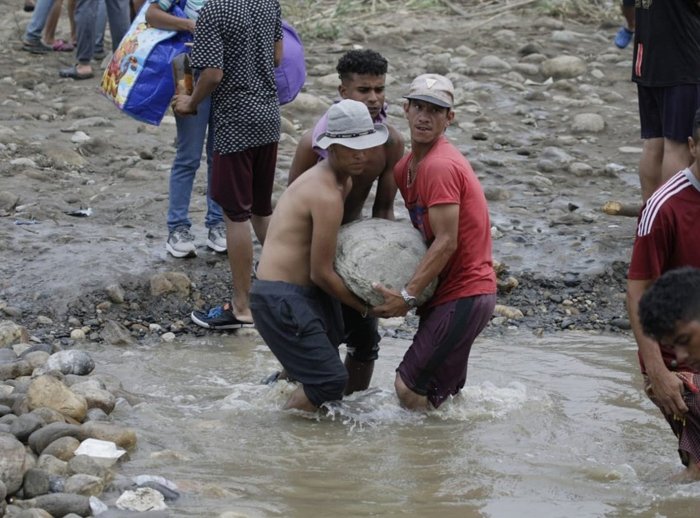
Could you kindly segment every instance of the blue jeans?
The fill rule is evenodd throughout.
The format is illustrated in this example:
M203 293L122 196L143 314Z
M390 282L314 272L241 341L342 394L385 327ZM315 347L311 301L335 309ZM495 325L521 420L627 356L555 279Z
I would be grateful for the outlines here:
M26 42L32 43L40 41L42 37L42 32L46 23L49 14L53 6L54 0L36 0L35 7L31 19L26 28L24 38Z
M95 51L96 29L96 23L98 7L98 0L77 0L75 11L75 20L77 36L77 44L76 53L77 61L82 64L88 64L91 60ZM121 40L128 30L130 23L130 9L129 0L106 0L106 7L112 39L112 50L116 50Z
M206 137L207 169L207 212L205 218L205 225L209 228L223 222L222 210L218 204L211 199L209 190L212 174L213 148L214 141L213 126L213 114L211 108L211 98L209 96L198 105L196 115L181 117L176 116L177 134L177 149L170 176L169 187L169 205L167 217L167 223L169 232L180 226L192 227L188 214L194 179L200 164L204 143Z
M104 52L104 37L106 29L107 19L107 15L106 4L105 0L98 0L98 9L96 17L96 29L95 52Z

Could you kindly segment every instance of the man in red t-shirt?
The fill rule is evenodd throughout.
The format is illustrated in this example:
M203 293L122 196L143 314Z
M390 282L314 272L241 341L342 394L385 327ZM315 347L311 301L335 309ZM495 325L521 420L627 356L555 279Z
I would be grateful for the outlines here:
M698 162L698 155L700 151L700 109L695 115L693 137L688 139L689 150L694 160L690 166L674 175L651 196L644 206L640 215L628 276L627 295L627 306L631 324L638 345L640 362L645 380L645 389L650 398L661 410L680 441L679 451L683 462L688 467L687 474L694 478L700 478L700 427L692 426L693 421L684 419L697 397L693 393L700 384L700 376L695 368L678 361L672 346L660 343L643 333L639 317L639 300L650 285L666 271L684 266L700 267L700 172Z
M443 135L453 118L454 87L448 78L434 74L423 74L412 82L404 108L411 135L411 152L400 160L394 168L395 178L414 226L421 231L429 247L410 280L399 293L378 285L376 289L384 295L385 304L374 308L374 313L384 317L404 315L416 305L416 297L437 277L439 282L435 293L419 310L420 320L418 330L397 371L395 387L402 406L411 409L437 408L448 397L458 393L466 381L468 359L472 343L490 320L496 301L496 282L492 262L489 214L482 188L468 161Z

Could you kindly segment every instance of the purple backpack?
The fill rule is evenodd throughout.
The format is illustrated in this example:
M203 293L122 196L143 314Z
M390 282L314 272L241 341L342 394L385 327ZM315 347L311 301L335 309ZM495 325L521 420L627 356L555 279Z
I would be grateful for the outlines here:
M282 22L283 36L283 56L280 65L274 69L279 101L280 105L284 105L294 100L303 87L306 78L306 74L303 43L293 27L283 20Z

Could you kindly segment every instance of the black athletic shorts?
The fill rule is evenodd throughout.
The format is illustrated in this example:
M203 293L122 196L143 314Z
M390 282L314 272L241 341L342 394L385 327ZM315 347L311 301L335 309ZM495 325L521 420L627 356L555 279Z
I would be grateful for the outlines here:
M338 347L342 337L343 324L340 303L316 287L301 286L279 281L258 280L254 281L250 295L250 305L257 330L290 377L303 384L305 394L314 405L319 406L324 402L342 399L348 376L346 369L339 356Z

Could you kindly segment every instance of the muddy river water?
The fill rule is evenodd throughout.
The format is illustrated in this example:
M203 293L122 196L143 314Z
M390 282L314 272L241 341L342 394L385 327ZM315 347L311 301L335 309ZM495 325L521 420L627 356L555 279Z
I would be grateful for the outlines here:
M259 380L277 368L276 360L258 337L229 335L120 350L110 346L93 352L100 371L118 375L127 390L139 395L141 402L119 404L115 417L139 430L139 446L121 466L119 473L163 475L176 483L184 496L171 505L172 516L297 516L562 517L695 517L700 515L700 484L672 484L668 478L680 469L672 434L654 406L642 395L634 342L627 338L568 333L538 338L530 334L515 332L504 337L479 339L473 350L468 381L462 396L450 401L431 415L410 414L399 407L393 392L393 373L408 343L403 340L384 338L372 388L349 398L329 415L312 419L278 410L294 386L284 382L268 387Z

